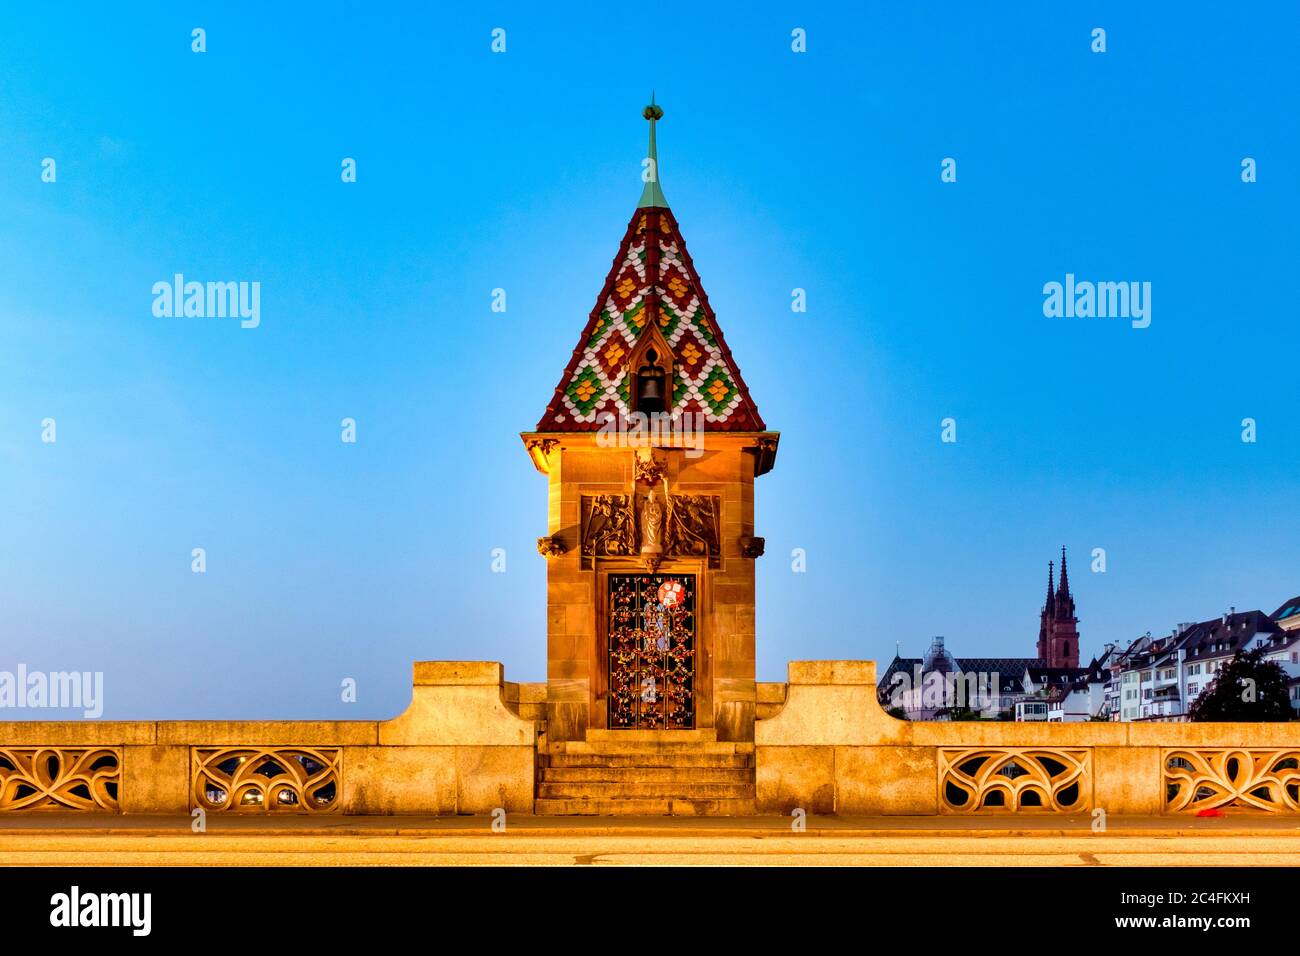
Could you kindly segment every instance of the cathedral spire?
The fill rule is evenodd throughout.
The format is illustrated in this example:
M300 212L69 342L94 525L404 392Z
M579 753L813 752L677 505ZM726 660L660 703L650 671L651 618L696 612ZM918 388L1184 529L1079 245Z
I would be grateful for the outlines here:
M1054 568L1054 562L1049 560L1049 573L1047 587L1047 592L1044 610L1050 614L1054 607L1054 578L1053 574Z
M669 208L659 183L659 165L656 140L656 122L664 116L663 109L655 104L653 91L650 103L644 108L642 116L649 122L649 142L646 163L643 174L645 185L638 205L638 209L655 208Z
M1069 588L1068 575L1066 560L1066 549L1062 546L1062 568L1058 587L1055 599L1055 609L1058 619L1065 620L1070 620L1074 618L1074 612L1075 604Z

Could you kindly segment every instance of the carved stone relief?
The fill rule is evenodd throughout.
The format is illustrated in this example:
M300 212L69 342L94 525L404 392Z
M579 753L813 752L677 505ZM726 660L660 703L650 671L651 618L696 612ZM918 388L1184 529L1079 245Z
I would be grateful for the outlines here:
M581 554L584 567L591 567L593 559L600 557L641 556L653 572L665 557L689 557L706 558L712 568L720 563L720 498L709 495L675 495L652 489L648 494L626 495L607 494L583 496L581 500Z

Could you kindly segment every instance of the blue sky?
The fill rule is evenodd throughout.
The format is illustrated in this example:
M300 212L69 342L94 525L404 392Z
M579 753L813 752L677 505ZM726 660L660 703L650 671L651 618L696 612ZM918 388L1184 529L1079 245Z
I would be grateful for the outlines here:
M667 113L659 131L662 182L733 352L769 427L783 432L777 468L757 483L759 678L783 679L786 660L919 654L935 633L958 655L1032 655L1047 560L1068 545L1085 651L1236 607L1272 609L1299 590L1296 389L1297 188L1295 7L1264 5L1227 18L1210 6L1008 4L997 12L945 4L660 4L568 13L519 3L474 13L320 3L272 13L255 4L25 6L8 12L0 56L0 669L103 670L107 717L388 717L406 705L412 659L501 659L511 680L544 678L544 564L532 544L545 530L546 488L517 437L536 423L589 313L639 194L646 125L639 114L652 88ZM151 286L179 272L193 279L261 282L261 324L153 316ZM1152 283L1152 323L1043 317L1042 285L1065 277ZM358 681L358 703L339 701L342 678ZM207 574L190 572L192 548L207 549ZM357 419L358 442L339 441L342 418ZM342 158L357 159L358 182L341 183ZM1107 550L1106 574L1086 570L1096 547ZM1258 183L1241 182L1242 158L1258 161ZM790 311L792 288L807 289L808 312ZM957 419L957 443L939 441L944 417ZM1090 52L1092 28L1107 29L1107 52ZM192 28L207 30L207 53L191 53ZM492 28L506 29L507 53L490 52ZM791 549L806 549L807 573L791 573ZM957 183L939 181L944 157L957 160ZM1257 420L1258 442L1241 442L1242 418ZM491 573L492 549L506 549L507 573ZM807 30L807 53L790 51L793 28ZM496 287L507 289L507 313L489 310ZM57 443L41 443L44 418L57 420ZM41 182L43 158L56 159L57 182Z

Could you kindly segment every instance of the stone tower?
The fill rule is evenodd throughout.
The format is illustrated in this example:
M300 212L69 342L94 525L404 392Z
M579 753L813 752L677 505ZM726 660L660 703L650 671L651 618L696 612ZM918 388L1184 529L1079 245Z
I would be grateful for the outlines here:
M575 349L535 430L521 436L536 468L549 479L547 532L537 545L547 564L547 736L552 741L582 741L589 731L689 731L722 741L752 741L755 715L755 560L763 553L763 539L754 535L753 480L773 468L779 434L768 431L730 352L660 185L655 129L664 112L652 102L642 114L650 123L645 187Z
M1054 563L1049 561L1049 573L1046 602L1040 615L1040 631L1037 646L1037 655L1048 667L1075 668L1079 666L1079 638L1074 600L1069 589L1065 547L1062 547L1062 565L1059 585L1053 590Z

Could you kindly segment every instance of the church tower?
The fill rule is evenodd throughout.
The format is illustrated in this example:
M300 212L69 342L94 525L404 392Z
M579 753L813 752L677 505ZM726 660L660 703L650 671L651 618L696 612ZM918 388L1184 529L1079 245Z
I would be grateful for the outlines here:
M1066 550L1062 547L1062 563L1059 586L1053 592L1053 562L1049 562L1049 573L1046 602L1040 615L1040 630L1037 647L1038 658L1048 667L1059 668L1077 668L1079 664L1079 638L1074 600L1069 589Z
M547 734L550 741L578 741L618 731L693 731L696 738L752 742L755 713L755 563L765 544L754 532L753 480L773 467L780 434L768 431L732 357L660 184L655 127L664 111L652 102L642 114L650 125L645 187L572 356L535 430L521 436L536 468L549 479L547 532L537 543L547 562Z

